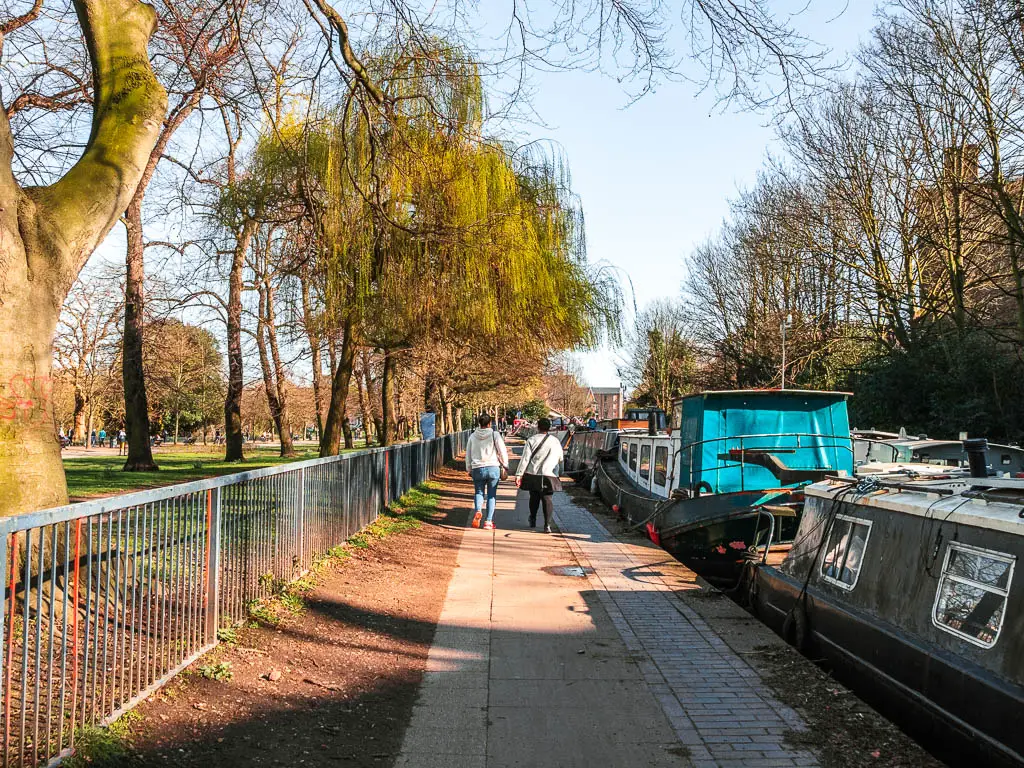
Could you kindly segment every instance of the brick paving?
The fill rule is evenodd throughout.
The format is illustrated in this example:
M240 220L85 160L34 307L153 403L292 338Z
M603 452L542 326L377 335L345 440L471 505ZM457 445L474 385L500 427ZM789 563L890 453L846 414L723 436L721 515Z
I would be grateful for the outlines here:
M557 494L555 513L561 531L580 564L595 570L589 578L627 648L646 657L640 664L642 674L664 711L680 741L689 747L694 768L717 766L722 768L818 766L812 752L787 748L783 743L786 732L803 730L806 726L797 713L767 692L756 672L734 652L695 611L672 596L680 581L678 564L666 561L664 551L618 542L588 511L574 504L565 494Z
M817 766L813 753L786 746L785 733L805 727L798 715L773 697L754 670L717 635L712 627L673 593L693 586L693 573L656 547L617 541L588 511L573 504L566 494L556 494L556 518L561 535L547 536L527 528L526 497L509 484L501 486L496 531L467 530L428 660L428 668L397 766L472 768L666 768ZM574 564L594 569L584 578L554 574L549 567Z

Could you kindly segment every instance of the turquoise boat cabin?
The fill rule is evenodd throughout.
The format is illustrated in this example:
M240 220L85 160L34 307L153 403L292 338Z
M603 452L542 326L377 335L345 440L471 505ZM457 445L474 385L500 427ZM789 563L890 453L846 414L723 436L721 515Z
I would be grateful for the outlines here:
M695 495L798 487L822 477L823 473L853 475L854 462L847 406L849 393L824 391L788 390L740 390L700 393L682 398L673 404L672 435L678 454L676 487L687 488Z

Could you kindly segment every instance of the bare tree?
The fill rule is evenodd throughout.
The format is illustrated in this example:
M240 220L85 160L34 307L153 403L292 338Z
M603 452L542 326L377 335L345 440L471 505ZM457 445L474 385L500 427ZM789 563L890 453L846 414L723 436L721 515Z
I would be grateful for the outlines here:
M155 469L149 438L148 406L143 368L143 335L145 320L143 202L150 183L175 134L198 107L208 93L221 87L221 80L229 76L240 48L236 19L245 13L245 0L240 2L212 3L206 8L189 8L187 13L174 4L162 5L160 32L155 39L159 51L160 73L169 84L173 97L172 105L143 171L142 177L125 213L124 220L127 234L124 345L122 358L128 442L128 454L123 469L131 471L147 471Z
M109 375L116 360L119 340L118 327L123 309L123 289L115 283L97 276L83 274L75 282L64 305L57 328L54 346L55 359L59 374L70 382L73 392L73 409L68 437L74 441L82 441L88 447L93 425L95 398L102 379Z

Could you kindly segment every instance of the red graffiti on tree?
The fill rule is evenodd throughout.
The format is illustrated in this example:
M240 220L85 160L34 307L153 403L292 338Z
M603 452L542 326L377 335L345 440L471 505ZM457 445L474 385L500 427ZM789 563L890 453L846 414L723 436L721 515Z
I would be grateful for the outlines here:
M17 374L8 381L6 388L0 389L0 421L32 420L42 417L51 399L52 383L49 376L28 376Z

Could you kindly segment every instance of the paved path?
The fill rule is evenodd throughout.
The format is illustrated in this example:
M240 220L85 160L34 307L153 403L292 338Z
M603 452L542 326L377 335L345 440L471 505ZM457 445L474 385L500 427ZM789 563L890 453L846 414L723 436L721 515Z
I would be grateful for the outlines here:
M450 584L415 711L404 740L399 766L469 768L621 768L677 766L770 767L817 765L811 753L789 749L783 743L785 731L804 727L797 714L768 695L755 672L694 612L673 596L673 590L685 588L684 569L659 549L617 542L588 511L574 505L564 493L556 496L556 519L562 533L548 536L527 528L526 493L516 498L514 485L502 484L494 532L468 529L460 550L457 568ZM587 576L558 575L552 567L580 566L594 570Z

